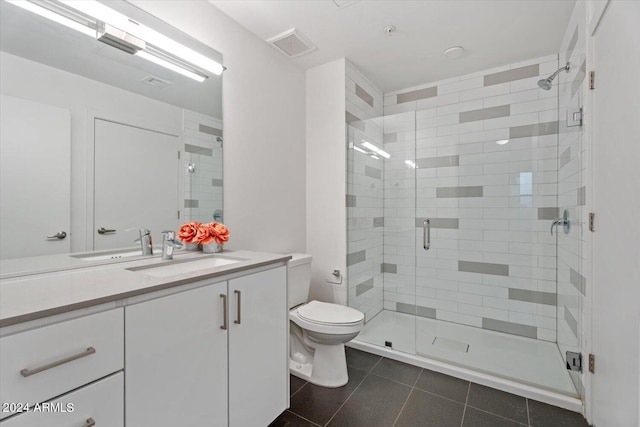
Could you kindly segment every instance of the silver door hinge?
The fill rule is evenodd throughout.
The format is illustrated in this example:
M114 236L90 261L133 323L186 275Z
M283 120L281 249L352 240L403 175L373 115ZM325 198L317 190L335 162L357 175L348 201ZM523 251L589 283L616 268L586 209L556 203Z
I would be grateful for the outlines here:
M590 71L589 74L589 89L591 90L595 89L595 71Z
M181 159L181 153L182 152L178 151L178 159Z
M589 231L594 232L594 225L595 217L595 213L591 212L590 214L589 212L589 220L588 225Z
M177 218L180 219L180 210L178 210L177 213Z
M595 355L593 354L589 354L589 366L588 368L590 373L595 373Z
M582 126L583 112L582 106L578 108L567 109L567 115L566 122L567 122L566 126L569 127Z

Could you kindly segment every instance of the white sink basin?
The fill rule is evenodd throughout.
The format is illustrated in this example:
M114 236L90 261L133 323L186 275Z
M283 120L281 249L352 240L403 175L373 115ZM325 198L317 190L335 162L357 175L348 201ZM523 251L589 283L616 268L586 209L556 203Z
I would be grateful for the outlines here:
M70 255L74 258L86 261L99 261L110 260L133 257L138 256L143 256L140 248L134 250L134 249L122 251L106 251L100 252L90 253L79 255Z
M196 272L200 271L232 264L244 261L244 259L239 259L216 257L212 256L196 260L187 260L166 264L161 264L145 267L147 268L129 269L129 270L142 272L143 274L155 277L166 277Z

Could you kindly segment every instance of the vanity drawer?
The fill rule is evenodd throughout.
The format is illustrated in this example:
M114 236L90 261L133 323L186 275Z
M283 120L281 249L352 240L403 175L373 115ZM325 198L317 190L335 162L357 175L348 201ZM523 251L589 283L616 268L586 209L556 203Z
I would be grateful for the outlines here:
M124 365L124 312L120 308L0 338L0 402L33 404L50 399L122 369ZM0 419L11 414L3 411L0 415Z
M91 426L93 422L96 427L106 426L111 427L124 427L124 374L121 372L91 384L51 401L36 407L30 407L29 411L0 422L0 427L74 427Z

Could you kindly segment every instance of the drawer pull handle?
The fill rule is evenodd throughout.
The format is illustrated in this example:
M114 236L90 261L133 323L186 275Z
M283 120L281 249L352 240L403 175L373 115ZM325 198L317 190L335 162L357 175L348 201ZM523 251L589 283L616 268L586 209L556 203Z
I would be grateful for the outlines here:
M96 424L93 418L88 418L85 423L82 427L92 427Z
M23 377L27 377L50 369L70 362L90 355L96 353L96 349L92 347L88 347L85 351L72 356L70 356L34 369L22 369L20 372Z

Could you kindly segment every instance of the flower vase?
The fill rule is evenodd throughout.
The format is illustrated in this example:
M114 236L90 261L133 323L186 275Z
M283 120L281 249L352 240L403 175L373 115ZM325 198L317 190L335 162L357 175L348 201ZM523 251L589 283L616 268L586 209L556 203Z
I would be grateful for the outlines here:
M200 244L196 243L186 243L185 246L185 250L190 251L196 251L200 250Z
M223 251L223 245L213 242L214 243L204 244L203 243L202 248L204 253L218 253Z

